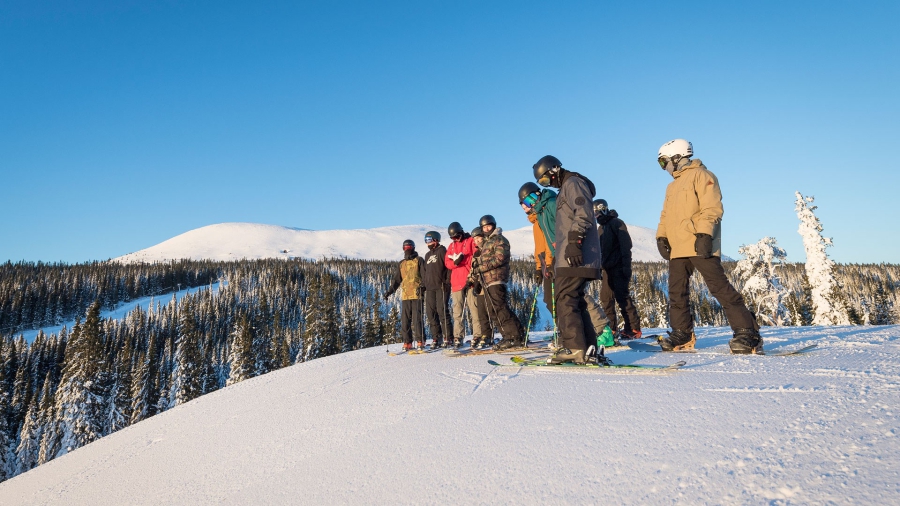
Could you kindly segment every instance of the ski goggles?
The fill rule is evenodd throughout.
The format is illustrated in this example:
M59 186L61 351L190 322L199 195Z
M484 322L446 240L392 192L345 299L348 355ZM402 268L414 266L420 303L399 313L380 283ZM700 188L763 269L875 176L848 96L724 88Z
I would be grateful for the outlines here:
M675 155L671 157L665 156L661 156L658 158L658 162L661 168L665 169L667 164L671 161L673 165L677 164L682 157L681 155Z
M430 243L434 242L433 238L430 236L426 236L424 239L424 241L426 244L430 244Z
M530 209L540 200L540 195L536 193L532 193L523 198L522 205Z

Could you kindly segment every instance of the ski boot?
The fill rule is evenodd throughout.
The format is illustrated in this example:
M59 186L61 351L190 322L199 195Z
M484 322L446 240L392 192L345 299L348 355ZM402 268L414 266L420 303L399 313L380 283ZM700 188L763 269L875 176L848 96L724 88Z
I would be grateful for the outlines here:
M580 365L585 364L585 350L569 350L565 348L560 348L554 355L547 360L547 364L561 364L571 362Z
M693 350L696 342L696 339L694 333L680 330L674 330L668 333L667 331L668 337L659 337L658 342L663 351L680 351Z
M735 329L733 339L728 343L732 354L764 354L763 345L763 340L758 331L752 328L748 329Z
M454 348L457 350L461 349L463 346L463 339L456 339L454 344Z
M424 341L418 341L416 344L416 349L420 351L424 351L425 349L425 345Z
M412 348L412 343L404 343L403 346L403 351L406 352L410 351Z
M493 346L493 351L498 352L503 351L515 348L520 348L524 347L524 343L521 339L519 340L506 339L502 339Z

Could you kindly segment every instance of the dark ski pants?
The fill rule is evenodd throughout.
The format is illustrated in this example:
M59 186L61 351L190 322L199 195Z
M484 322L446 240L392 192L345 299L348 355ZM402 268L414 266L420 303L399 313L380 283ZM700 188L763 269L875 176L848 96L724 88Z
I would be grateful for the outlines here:
M726 276L719 257L705 259L698 256L691 257L671 259L669 263L669 304L670 322L673 330L693 331L694 326L689 301L690 278L695 270L699 271L711 294L723 308L732 330L751 328L758 331L759 327L753 314L749 311L741 294L731 285Z
M489 342L492 342L495 329L494 328L495 323L489 315L487 311L487 305L486 292L483 288L481 293L476 293L473 288L472 294L474 294L476 303L477 315L480 322L480 327L481 331L480 335L475 335L473 332L473 341L482 338L488 339Z
M619 328L615 307L617 303L623 319L623 331L640 331L640 319L630 294L631 270L620 267L603 270L603 275L600 296L601 304L606 315L609 319L611 329L615 331Z
M422 299L411 299L409 300L402 300L401 307L401 336L406 344L411 344L414 340L424 342L424 327L422 309Z
M499 327L503 339L515 342L522 342L524 335L522 326L518 319L510 308L509 304L507 286L504 284L496 284L487 287L485 296L488 313L494 325Z
M557 319L561 345L570 350L586 350L588 341L585 337L590 336L592 345L598 331L594 328L587 310L587 303L585 299L585 291L588 279L579 277L556 277L555 282Z
M450 291L448 286L441 290L426 290L425 295L425 312L433 342L433 346L441 345L445 339L452 340L452 325L449 310L449 305Z

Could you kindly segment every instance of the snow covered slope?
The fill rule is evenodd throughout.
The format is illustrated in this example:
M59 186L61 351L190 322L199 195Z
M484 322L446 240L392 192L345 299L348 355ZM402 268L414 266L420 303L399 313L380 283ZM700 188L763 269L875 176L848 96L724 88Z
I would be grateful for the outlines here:
M113 259L120 262L151 262L185 258L223 260L301 257L305 258L340 257L364 259L398 260L402 258L402 242L406 239L414 239L420 252L425 253L424 234L431 229L442 233L444 245L450 240L446 235L446 226L414 225L368 229L313 231L280 226L245 223L224 223L204 227L187 232L149 248ZM641 227L629 226L635 246L633 252L635 260L661 260L655 248L655 231ZM504 231L510 242L514 257L532 255L534 246L531 225L524 228Z
M726 328L699 329L700 354L671 354L613 351L610 358L620 363L666 364L685 359L689 366L671 375L649 375L491 367L486 357L448 358L438 354L388 357L384 348L362 350L297 365L220 390L109 436L0 485L0 504L45 504L483 504L900 504L900 326L882 327L824 327L763 329L769 349L818 343L819 350L793 357L723 355L730 332Z

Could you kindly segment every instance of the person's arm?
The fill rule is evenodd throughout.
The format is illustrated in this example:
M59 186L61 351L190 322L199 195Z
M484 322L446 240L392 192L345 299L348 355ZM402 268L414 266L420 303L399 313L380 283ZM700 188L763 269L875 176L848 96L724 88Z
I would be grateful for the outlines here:
M402 276L400 266L400 264L398 264L391 284L388 288L384 295L385 300L392 295L402 283Z

